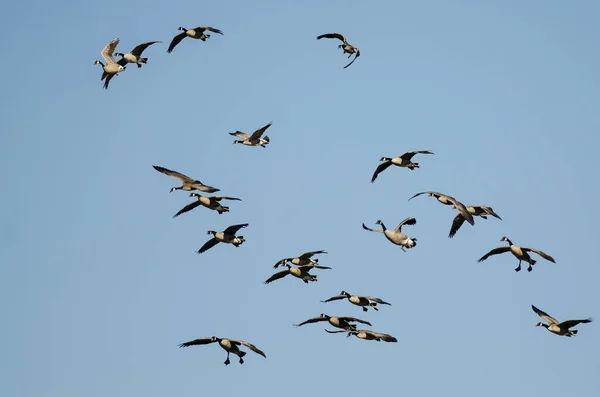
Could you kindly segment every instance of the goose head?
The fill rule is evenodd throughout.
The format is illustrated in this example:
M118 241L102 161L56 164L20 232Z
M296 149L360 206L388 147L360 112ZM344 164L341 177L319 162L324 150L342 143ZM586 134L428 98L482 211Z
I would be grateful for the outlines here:
M349 297L351 296L348 292L344 291L342 291L341 290L340 295L346 296L344 297Z
M179 28L178 26L178 30L184 31L188 31L187 30L186 28L180 26Z
M216 235L217 232L212 230L209 230L207 233L207 235Z
M189 197L197 197L197 198L201 197L201 195L197 193L193 192L195 193L190 193Z

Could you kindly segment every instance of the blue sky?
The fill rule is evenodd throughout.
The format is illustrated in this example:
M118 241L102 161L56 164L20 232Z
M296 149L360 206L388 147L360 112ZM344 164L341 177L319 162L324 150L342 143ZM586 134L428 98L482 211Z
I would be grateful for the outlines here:
M598 3L591 1L432 1L308 1L291 3L273 1L171 2L137 1L11 3L0 25L4 38L4 73L0 164L4 170L0 233L0 310L3 314L0 395L47 397L240 395L297 396L316 394L415 396L597 395L600 391L598 323L581 324L576 338L559 337L534 326L540 319L530 308L531 303L561 320L599 316L597 238L599 93ZM154 164L177 170L221 189L220 194L242 198L224 215L200 207L173 220L171 216L190 201L187 192L168 192L178 181L152 170ZM132 64L103 91L100 67L92 64L113 37L121 38L118 50L124 52L145 41L162 40L145 51L149 63L139 70ZM323 324L291 325L323 313L368 319L376 330L397 336L396 345L325 334ZM264 286L277 259L324 248L321 263L334 269L317 271L319 282L307 285L289 277ZM446 238L456 211L427 197L406 200L424 189L447 193L468 205L489 205L502 217L464 225L453 240ZM226 354L216 345L178 349L178 343L210 335L247 340L265 351L267 359L249 352L245 364L222 365ZM557 264L540 259L533 272L513 272L518 261L507 253L477 264L477 259L500 243L502 236L553 255ZM360 223L373 227L378 218L391 228L410 215L418 221L404 230L420 243L406 254L377 234L365 232ZM205 231L247 222L243 246L221 244L201 255L195 253L208 238ZM425 148L436 155L415 157L422 167L414 172L393 167L369 183L380 158ZM165 51L178 26L192 27L208 24L224 31L204 42L186 38L170 55ZM341 291L381 297L393 305L365 313L345 301L320 303ZM232 146L232 130L252 131L272 121L268 149ZM350 68L334 40L315 41L316 35L338 31L361 50L361 56Z

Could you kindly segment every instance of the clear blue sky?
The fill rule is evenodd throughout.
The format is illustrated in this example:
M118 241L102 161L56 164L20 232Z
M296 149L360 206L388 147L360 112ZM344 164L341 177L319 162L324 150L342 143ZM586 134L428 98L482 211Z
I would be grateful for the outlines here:
M599 2L533 1L307 1L297 2L259 1L168 2L164 1L11 2L3 14L3 77L0 146L3 185L0 229L1 395L34 397L287 395L410 396L600 396L600 323L581 324L576 338L559 337L534 326L540 319L530 308L531 303L560 319L600 317L597 227L600 57ZM178 181L152 170L154 164L181 171L244 201L228 203L232 212L221 215L201 207L174 220L171 216L190 201L187 192L168 192ZM323 325L291 326L321 313L356 316L372 322L372 329L398 337L396 345L326 334ZM144 41L162 40L144 52L150 61L139 70L132 64L103 91L100 68L92 63L112 38L120 37L119 51L126 52ZM329 251L320 261L334 269L318 271L319 282L307 285L289 277L264 286L276 260L319 248ZM448 193L468 205L490 205L504 220L476 218L475 227L465 224L452 241L446 237L456 211L427 197L407 199L423 189ZM222 365L226 354L216 345L178 349L178 343L211 335L247 340L267 352L267 360L249 351L245 364ZM533 272L513 272L518 261L507 253L477 264L478 258L501 243L502 236L553 255L557 264L540 259ZM404 230L419 241L408 253L360 227L380 219L391 228L410 215L418 221ZM246 222L246 243L238 248L222 243L201 256L194 252L207 240L206 231ZM430 148L436 155L415 157L422 167L414 172L391 167L369 184L380 157ZM178 26L192 27L209 24L224 31L205 42L186 39L169 55L165 51ZM381 297L393 305L365 313L346 302L319 303L341 291ZM272 121L268 149L232 146L232 130L252 131ZM361 50L361 56L350 68L334 40L314 40L318 34L339 31Z

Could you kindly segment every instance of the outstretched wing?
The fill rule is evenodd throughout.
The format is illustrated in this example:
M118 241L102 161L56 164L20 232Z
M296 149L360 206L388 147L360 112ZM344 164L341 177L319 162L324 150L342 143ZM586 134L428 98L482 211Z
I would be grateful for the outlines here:
M161 42L159 41L150 41L152 42L148 42L141 44L140 44L134 48L131 52L131 54L137 57L139 57L146 48L151 45L157 43Z
M376 332L367 330L363 330L365 333L370 334L375 337L380 339L386 342L397 342L397 339L389 334L381 333Z
M328 321L328 319L323 317L316 317L305 321L299 324L294 324L294 326L301 326L306 324L319 322L324 321Z
M424 191L426 192L420 192L416 194L410 198L409 198L408 202L409 201L414 198L421 195L426 194L438 194L439 196L439 193L428 191Z
M282 278L289 274L289 269L286 269L286 270L276 273L269 278L264 282L264 284L268 284L271 283L271 282Z
M379 230L375 230L368 227L363 223L362 225L363 229L374 232L382 232Z
M170 170L166 168L154 165L153 164L153 168L158 171L169 176L174 177L182 181L183 182L191 182L191 183L195 182L195 180L181 173L174 171Z
M543 311L537 308L533 305L531 305L533 311L550 324L558 324L559 322L554 318L549 315Z
M359 49L355 47L356 51L355 55L352 61L342 68L344 68L344 69L349 67L360 55L360 51Z
M341 300L346 298L347 297L343 295L339 295L330 298L324 301L320 301L324 303L333 301L337 300Z
M223 196L212 196L214 197L209 197L210 200L218 201L223 200L234 200L241 201L241 199L239 198Z
M209 31L223 35L223 33L221 30L208 26L198 26L200 27L196 27L194 30L198 31L202 31L209 30Z
M170 53L172 52L176 45L177 46L186 36L186 32L182 32L174 37L171 42L168 48L167 52Z
M223 233L233 235L235 235L239 229L247 227L250 224L246 223L244 224L239 224L230 226L226 228L223 232Z
M468 210L465 205L460 202L452 197L450 196L444 195L454 206L463 216L467 222L468 222L472 225L474 225L474 220L473 216Z
M478 262L481 262L485 260L489 257L493 255L495 255L510 251L510 246L502 246L504 247L500 247L493 249L487 253L478 260Z
M407 152L400 156L403 160L410 161L414 155L419 154L435 154L431 151L427 150L423 150L421 151L411 151Z
M200 200L196 200L192 202L185 206L172 217L175 218L180 215L189 211L197 207L201 204Z
M187 347L197 345L204 345L216 342L217 341L211 338L200 338L198 339L197 339L180 344L179 347Z
M386 302L379 298L368 296L366 296L364 297L374 302L385 305L391 305L390 303Z
M576 320L568 320L561 323L558 325L562 328L567 328L567 329L575 326L581 323L588 323L592 322L592 319L590 318L586 319Z
M347 43L346 39L342 34L336 33L329 33L325 34L317 36L317 40L319 40L323 38L335 39L339 39L340 40L346 44Z
M271 122L265 126L257 130L253 133L252 133L248 139L250 140L254 140L259 139L262 135L272 124Z
M200 253L200 254L205 252L219 243L219 240L215 239L217 238L213 238L209 240L199 249L198 253Z
M314 264L307 264L309 265L298 266L299 269L302 270L310 271L312 269L331 269L331 267L322 266Z
M396 230L401 230L402 226L405 225L415 225L416 223L416 219L412 217L408 217L399 224L396 228Z
M527 251L533 252L539 255L543 258L554 263L556 263L555 261L552 257L541 251L533 248L528 248L522 247L522 250Z
M239 346L240 344L245 346L247 347L256 353L266 358L266 356L264 352L259 349L255 346L245 341L239 340L232 340L230 339L231 342Z
M341 320L343 320L349 322L356 322L372 326L372 325L370 322L353 317L337 317Z
M502 220L502 218L497 214L494 211L491 207L481 206L480 209L481 207L484 211L485 212L490 215L497 218L498 219Z
M372 183L375 181L378 175L390 166L392 165L391 159L387 161L384 161L378 165L372 177L371 182Z
M448 238L453 238L457 231L458 231L465 221L465 219L460 212L455 216L455 217L452 224Z
M327 254L327 252L323 250L321 250L317 251L307 252L299 256L300 259L307 259L317 254Z
M112 40L105 46L101 52L102 57L104 58L108 65L109 64L115 64L116 62L113 57L113 53L115 52L116 47L120 41L119 37L114 39Z
M325 331L332 334L339 333L345 333L349 331L344 330L332 331L325 329Z

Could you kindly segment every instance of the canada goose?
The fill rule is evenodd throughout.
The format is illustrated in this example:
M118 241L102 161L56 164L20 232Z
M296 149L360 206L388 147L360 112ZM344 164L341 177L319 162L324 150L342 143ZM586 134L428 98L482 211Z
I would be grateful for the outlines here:
M383 230L376 230L368 228L363 222L362 228L369 231L383 233L388 240L396 245L399 245L404 252L408 249L417 246L417 239L409 237L403 233L401 231L403 225L416 225L416 218L409 217L402 221L395 229L391 230L387 230L385 226L380 219L375 223L381 225Z
M177 190L181 190L188 191L197 190L208 193L213 193L221 190L211 186L205 185L201 182L199 180L195 180L185 175L175 171L170 170L166 168L154 165L153 164L153 168L162 173L175 178L179 179L182 183L182 187L172 187L170 192Z
M329 302L336 300L348 299L349 302L353 304L361 307L364 312L368 312L367 306L371 306L374 310L378 311L377 304L390 305L392 304L384 301L379 298L368 296L352 295L345 291L341 291L339 295L330 298L322 302L324 303Z
M467 206L467 211L474 216L479 216L484 219L487 219L487 215L490 215L498 219L503 220L500 216L495 213L491 207L483 206ZM465 220L464 216L459 212L454 219L451 228L448 238L453 238L457 231L461 227Z
M338 48L342 48L344 54L348 53L349 55L348 57L349 59L354 53L355 55L354 59L348 64L344 68L348 67L360 56L360 52L358 48L353 46L348 43L346 39L342 34L336 33L330 33L317 36L317 40L324 38L337 39L342 40L343 44L338 45Z
M570 330L569 328L573 327L581 323L588 323L592 322L592 318L577 320L570 320L564 321L559 323L556 319L550 316L546 313L537 308L533 305L531 305L533 311L546 321L549 323L545 324L541 322L537 322L536 326L543 326L549 331L558 335L570 337L576 335L578 331L576 330Z
M404 167L408 168L412 171L416 168L420 168L418 163L414 163L411 161L412 157L416 154L435 154L427 149L422 151L412 151L404 153L403 155L392 158L387 157L383 157L380 159L381 163L379 165L376 169L372 177L371 182L372 183L376 180L377 176L386 169L393 164L394 165L400 167Z
M356 325L349 323L356 322L364 324L371 326L371 323L354 317L344 316L346 317L330 316L321 313L319 317L312 318L303 322L299 324L293 324L298 327L306 324L319 322L323 321L327 321L331 325L335 327L343 329L347 331L356 330Z
M539 255L543 258L556 264L555 259L550 256L539 250L533 248L529 248L518 246L513 244L511 240L506 237L502 237L500 241L504 241L508 242L509 246L505 246L493 249L486 254L477 261L481 262L485 260L490 256L510 251L519 261L519 266L514 270L517 272L521 270L521 261L525 261L529 264L528 271L530 272L532 271L532 267L537 262L529 256L528 252L533 252Z
M101 77L101 81L105 80L104 84L104 88L107 89L110 81L114 76L126 69L126 67L116 62L113 57L113 54L120 40L119 38L115 38L105 46L101 52L102 57L103 57L106 63L106 65L97 59L94 64L100 64L103 69L103 73Z
M242 140L234 140L232 144L241 144L249 146L260 146L266 149L266 145L270 143L270 138L267 136L261 138L262 134L273 124L269 122L267 125L257 130L250 135L240 131L236 131L235 133L229 133L230 135L242 138Z
M247 227L249 223L234 225L227 227L224 231L220 232L209 230L206 234L215 236L209 240L199 249L198 253L200 254L205 252L220 242L233 244L236 247L238 247L245 242L244 236L236 236L235 234L239 229Z
M113 55L122 57L117 63L124 66L128 63L133 63L137 64L137 67L140 68L142 67L141 63L147 64L147 58L142 58L141 55L144 50L149 46L156 43L158 43L161 41L152 41L141 44L137 46L131 51L125 54L121 53L116 53Z
M229 356L231 352L239 357L239 363L242 364L245 362L242 358L246 355L246 352L240 350L239 347L241 345L246 346L254 352L266 358L266 354L255 346L247 342L240 340L236 340L224 338L219 338L214 336L209 338L201 338L180 344L179 347L187 347L197 345L204 345L213 343L218 342L220 347L224 349L227 353L227 357L224 363L226 365L230 364Z
M471 225L474 225L474 220L472 214L467 210L466 206L452 197L438 192L428 191L426 192L421 192L416 194L409 199L409 201L414 198L418 196L423 194L427 194L431 197L435 197L440 203L447 205L453 205L463 216Z
M274 281L282 278L288 275L288 274L298 278L307 283L310 281L318 281L316 275L309 274L310 269L331 269L331 267L321 266L313 264L300 266L291 266L289 263L284 264L288 269L274 274L268 279L263 284L268 284Z
M189 197L196 197L197 200L187 205L174 215L173 218L174 218L197 207L197 206L201 205L209 209L217 211L219 214L223 214L225 212L229 212L229 207L222 206L220 202L222 200L236 200L241 201L241 199L232 197L220 196L203 196L199 194L195 193L191 193Z
M353 335L358 338L366 340L372 340L388 342L397 342L396 338L388 334L380 333L368 330L355 330L347 331L343 330L339 331L332 331L325 329L326 332L331 333L341 333L348 332L347 338Z
M206 30L223 35L223 33L221 30L207 26L201 26L191 29L187 29L183 27L179 27L178 29L184 32L175 36L172 40L168 48L167 52L171 53L175 47L186 37L198 39L205 41L212 35L205 33Z
M285 265L286 262L291 262L293 265L300 266L311 264L317 264L319 259L311 259L313 255L320 254L327 254L327 252L323 250L307 252L297 257L293 258L286 258L282 259L276 263L273 267L274 268Z

